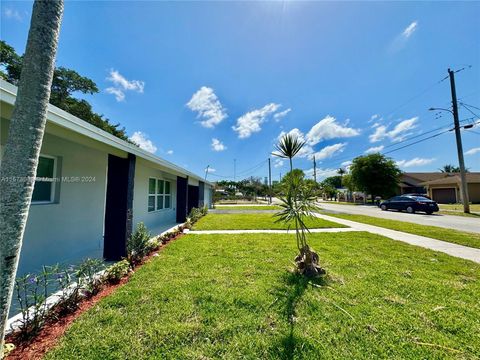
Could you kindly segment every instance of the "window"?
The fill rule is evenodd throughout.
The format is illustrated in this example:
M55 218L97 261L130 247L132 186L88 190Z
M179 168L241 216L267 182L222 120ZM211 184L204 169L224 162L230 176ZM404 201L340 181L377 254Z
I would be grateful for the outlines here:
M159 179L153 178L149 178L148 208L148 212L159 211L157 210L167 209L171 208L171 186L170 181Z
M39 161L36 174L36 178L32 198L32 203L49 203L53 202L54 197L55 183L54 179L56 168L56 159L52 157L42 155L39 157Z

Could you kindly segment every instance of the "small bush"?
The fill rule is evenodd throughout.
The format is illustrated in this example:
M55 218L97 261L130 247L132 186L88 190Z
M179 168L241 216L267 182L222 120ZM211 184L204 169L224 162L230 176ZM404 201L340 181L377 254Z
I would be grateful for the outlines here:
M79 285L77 276L77 272L73 266L69 266L68 268L57 266L56 282L60 292L59 300L56 306L56 309L59 316L61 316L76 310L82 298L81 290Z
M119 282L123 277L127 275L130 267L130 263L125 259L124 259L112 265L105 270L105 279L110 283L115 284Z
M147 229L145 225L142 222L137 225L136 231L132 234L127 243L127 259L132 267L136 266L137 264L141 262L144 257L149 253L150 248L148 243L151 236Z
M104 264L102 260L98 259L93 259L87 258L78 266L76 271L77 281L78 285L85 294L87 296L91 296L96 294L100 289L102 285L102 277L97 274L99 272L104 269Z
M192 208L188 216L187 221L188 222L192 225L198 221L201 217L205 216L208 212L208 208L205 206L206 207L198 208Z

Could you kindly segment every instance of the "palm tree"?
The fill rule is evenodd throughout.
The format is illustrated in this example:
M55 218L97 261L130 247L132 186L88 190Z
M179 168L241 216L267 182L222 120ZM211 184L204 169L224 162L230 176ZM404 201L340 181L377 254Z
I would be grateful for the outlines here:
M443 173L459 173L461 172L460 167L456 167L456 166L450 164L446 164L442 168L438 169ZM465 169L465 172L469 172L469 170L467 169Z
M52 0L46 1L36 0L33 6L31 23L16 100L11 119L7 141L0 171L0 179L13 179L9 181L0 181L0 332L0 359L4 356L4 336L22 243L23 235L28 215L40 151L44 133L48 105L49 101L61 20L63 13L63 0Z
M300 253L295 257L295 261L298 272L309 277L314 276L322 275L326 273L319 265L319 255L308 245L306 236L309 230L304 221L309 217L313 217L312 213L319 209L315 204L316 197L314 187L309 185L303 178L303 174L295 172L291 172L287 181L289 182L285 196L280 197L282 210L274 215L279 218L275 222L283 222L289 226L293 223L295 230L297 247Z
M337 171L338 174L342 177L346 172L347 171L343 168L339 168Z
M288 158L290 163L290 171L294 170L293 169L293 165L292 160L295 155L302 149L306 142L301 140L297 135L291 134L284 134L277 145L276 143L275 147L278 152L271 153L273 155L282 158Z

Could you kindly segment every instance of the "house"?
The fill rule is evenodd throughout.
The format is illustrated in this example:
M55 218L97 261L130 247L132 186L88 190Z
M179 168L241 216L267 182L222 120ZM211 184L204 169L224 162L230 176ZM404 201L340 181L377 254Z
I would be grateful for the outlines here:
M460 175L456 173L428 172L423 173L403 173L400 178L398 194L415 193L419 193L426 194L434 200L440 203L457 203L461 202L460 179ZM467 173L467 180L469 196L469 201L475 203L480 202L480 173L476 172L472 173Z
M103 258L107 260L118 260L126 255L126 241L139 222L143 222L154 235L186 220L188 213L192 207L211 206L213 185L200 177L172 163L158 157L112 135L54 106L49 104L46 127L32 200L21 253L18 274L37 271L44 265L59 263L73 264L87 257ZM17 87L0 80L0 132L1 158L7 138L10 119L17 92Z

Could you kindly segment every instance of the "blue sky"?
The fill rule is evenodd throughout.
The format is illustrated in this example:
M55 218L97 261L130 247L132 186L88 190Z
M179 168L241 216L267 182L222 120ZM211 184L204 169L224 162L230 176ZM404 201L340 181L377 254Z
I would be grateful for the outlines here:
M129 135L158 155L202 175L208 164L212 170L209 180L233 179L235 158L238 179L252 175L264 177L268 174L266 163L279 134L292 131L303 137L308 145L293 165L310 173L312 154L316 156L320 176L331 176L338 167L368 150L390 151L412 142L447 129L452 121L449 112L439 116L427 109L433 106L448 107L451 99L448 79L440 82L447 74L447 68L466 69L456 74L458 98L476 114L480 113L480 33L478 25L480 3L476 2L243 2L66 2L56 64L74 69L95 81L102 92L88 97L96 111L125 126ZM388 154L406 171L434 171L446 163L458 164L453 131ZM32 2L1 2L1 38L11 44L20 53L24 53ZM473 171L480 171L480 125L463 132L466 165ZM272 157L272 174L274 180L287 171L288 164ZM463 123L475 122L478 118L464 107L460 107L460 119L468 119Z

